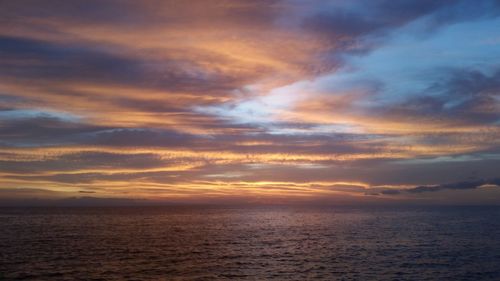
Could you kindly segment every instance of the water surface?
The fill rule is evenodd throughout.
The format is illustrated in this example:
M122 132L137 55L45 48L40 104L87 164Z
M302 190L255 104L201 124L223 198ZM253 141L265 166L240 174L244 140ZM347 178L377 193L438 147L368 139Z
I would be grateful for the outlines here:
M126 208L62 208L0 209L0 279L13 280L256 280L306 280L310 279L331 280L500 280L500 208L471 207L421 208L330 208L255 207L233 208L189 207L130 207Z

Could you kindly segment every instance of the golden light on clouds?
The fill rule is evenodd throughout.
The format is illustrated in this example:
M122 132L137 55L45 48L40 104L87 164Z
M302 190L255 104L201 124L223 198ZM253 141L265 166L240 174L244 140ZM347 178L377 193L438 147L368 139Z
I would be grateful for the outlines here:
M479 183L495 186L498 178L500 135L500 71L492 63L500 53L483 44L465 48L464 39L477 19L491 21L490 26L497 24L497 18L478 15L442 20L436 7L395 15L382 6L374 11L356 8L354 3L294 1L155 1L93 2L85 9L71 2L47 2L42 6L37 1L9 2L0 4L4 24L0 26L0 187L11 196L39 196L45 190L48 196L79 196L176 199L267 198L340 198L355 197L395 199L418 196L421 189L406 191L421 186L440 186L449 191L456 187L445 183L472 182L466 188L475 189ZM491 39L496 33L486 26L474 34L474 38ZM436 30L432 33L418 25L426 22ZM446 56L448 49L456 49L456 58Z

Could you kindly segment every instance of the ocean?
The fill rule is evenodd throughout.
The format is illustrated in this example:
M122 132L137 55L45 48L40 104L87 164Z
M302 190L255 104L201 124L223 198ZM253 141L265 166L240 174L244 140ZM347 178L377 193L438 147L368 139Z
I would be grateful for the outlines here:
M394 207L390 208L370 207L208 207L152 207L6 208L0 209L0 280L500 280L500 207Z

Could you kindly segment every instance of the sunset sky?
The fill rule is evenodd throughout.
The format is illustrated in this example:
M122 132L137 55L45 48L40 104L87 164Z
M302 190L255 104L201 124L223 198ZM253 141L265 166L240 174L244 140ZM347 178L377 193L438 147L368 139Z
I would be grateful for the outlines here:
M80 1L20 1L0 1L0 198L4 202L37 198L41 200L83 197L142 199L176 202L300 202L308 200L326 202L425 202L485 204L500 204L500 2L495 0L416 0L316 1L312 0L254 1L233 0L147 1L92 0Z

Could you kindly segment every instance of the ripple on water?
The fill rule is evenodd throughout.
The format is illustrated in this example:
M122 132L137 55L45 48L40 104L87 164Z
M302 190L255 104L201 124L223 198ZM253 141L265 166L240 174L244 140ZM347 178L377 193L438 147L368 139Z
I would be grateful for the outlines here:
M321 208L274 208L206 209L194 208L100 208L0 210L0 279L48 280L69 279L140 280L162 279L175 280L300 280L312 279L335 280L500 280L500 209L496 208L377 209Z

